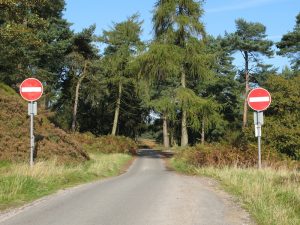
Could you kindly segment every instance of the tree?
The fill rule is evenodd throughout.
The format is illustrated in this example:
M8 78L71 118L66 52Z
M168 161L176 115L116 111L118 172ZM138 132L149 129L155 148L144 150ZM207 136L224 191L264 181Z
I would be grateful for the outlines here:
M1 9L0 14L0 68L1 80L12 87L17 88L18 84L26 77L30 76L34 76L42 80L44 83L46 95L53 89L53 85L59 80L59 76L63 66L62 62L70 43L70 37L73 35L69 28L70 24L62 18L62 14L65 4L64 0L55 0L50 2L42 0L31 1L19 0L20 1L13 0L9 1L2 1L0 5Z
M188 111L192 114L193 121L192 119L192 129L199 132L201 137L201 144L205 144L205 134L207 133L207 129L211 127L215 124L221 119L220 111L221 107L221 105L211 98L210 99L206 98L206 99L203 98L202 100L197 102L197 104Z
M227 134L229 130L236 130L238 126L238 122L237 119L239 115L240 105L239 96L240 98L240 88L239 84L235 78L236 76L236 70L233 64L233 59L230 47L226 45L226 38L219 36L215 38L211 36L207 36L206 42L207 44L207 54L213 55L214 59L211 70L213 74L210 79L206 79L201 82L195 81L194 83L190 84L197 95L201 96L202 100L196 115L198 115L206 120L202 129L201 141L205 142L203 133L205 133L205 139L208 141L218 141ZM201 127L201 120L194 122L195 127L194 131L197 132ZM198 133L195 133L194 136L197 137ZM206 111L207 116L203 117ZM194 138L194 140L198 138Z
M67 63L69 71L69 76L76 80L76 85L75 92L73 109L72 118L72 123L71 128L72 132L76 132L76 125L77 115L78 103L80 88L82 82L88 75L88 68L92 60L97 59L98 55L97 56L98 51L95 45L93 44L96 39L94 35L95 27L96 26L92 26L79 33L74 36L72 45L69 53L67 57Z
M181 83L180 96L185 98L180 100L182 104L181 113L181 146L186 146L188 143L188 126L187 109L189 100L185 103L181 101L182 100L187 100L185 97L195 97L196 95L191 94L187 86L187 79L193 77L203 77L207 71L206 69L209 64L209 61L203 53L204 44L203 41L203 37L205 36L204 27L200 21L203 11L200 2L192 0L160 0L156 2L153 19L155 35L155 38L159 43L173 45L173 49L179 49L180 53L179 64L180 65L179 72L180 82ZM182 93L186 90L186 94Z
M168 121L174 119L176 116L176 108L175 93L173 89L164 85L159 87L158 86L159 90L158 97L152 100L149 104L154 110L154 111L159 113L162 119L163 123L163 143L165 148L169 148L170 144L170 138L168 126Z
M277 43L277 47L281 50L277 53L280 55L283 55L288 57L291 58L291 61L293 65L293 69L296 71L300 71L300 13L299 13L296 18L296 24L293 31L288 33L284 35L279 43Z
M266 39L266 28L263 24L259 23L248 22L243 19L237 19L236 22L236 32L230 34L226 34L227 40L229 45L233 51L240 51L244 59L245 66L244 69L244 79L245 87L244 96L243 119L243 127L247 127L247 114L248 110L247 99L247 95L250 89L249 84L250 83L249 64L251 62L258 62L259 58L258 59L259 55L264 55L269 57L273 55L272 47L273 43L272 41Z
M141 26L142 22L140 22L137 14L133 15L127 21L115 24L111 31L104 31L102 36L100 40L107 45L104 51L104 60L106 64L105 71L109 80L109 82L116 86L117 90L117 96L113 124L111 134L116 135L120 111L121 102L124 85L134 82L134 78L135 76L130 69L130 63L132 60L138 53L143 44L140 39L141 30Z
M270 75L263 85L272 93L272 103L269 108L265 113L266 119L268 121L265 126L265 132L266 136L265 140L266 144L280 152L289 156L296 160L300 160L300 122L299 124L300 116L300 94L299 90L300 82L300 78L299 74L291 77L285 77L285 74L278 75Z
M180 49L177 48L169 44L161 43L157 41L153 41L148 48L147 52L146 52L138 57L138 65L140 69L140 82L143 81L147 84L143 86L144 90L140 90L149 93L145 95L144 100L145 104L153 108L155 112L161 116L163 124L162 128L163 134L163 139L164 147L168 148L170 143L169 130L168 124L170 119L174 119L176 112L175 99L175 95L174 90L177 86L175 81L180 70L180 66L178 66L180 63Z

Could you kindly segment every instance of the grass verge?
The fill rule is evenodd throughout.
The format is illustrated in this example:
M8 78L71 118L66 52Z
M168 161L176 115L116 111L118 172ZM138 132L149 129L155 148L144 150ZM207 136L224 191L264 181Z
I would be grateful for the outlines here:
M230 167L221 168L207 167L198 167L187 164L184 160L176 159L172 159L170 163L173 169L187 174L205 176L211 177L217 179L225 190L232 194L237 196L244 204L244 206L250 213L259 225L296 225L300 224L300 176L299 172L294 171L267 169L259 170L249 168L245 169Z
M133 158L126 154L106 154L94 153L90 155L91 160L85 163L74 165L67 165L58 164L56 160L35 163L35 167L31 168L26 164L18 164L6 162L0 162L0 211L11 207L16 207L46 195L53 193L58 190L64 188L106 177L114 176L120 174L125 165Z

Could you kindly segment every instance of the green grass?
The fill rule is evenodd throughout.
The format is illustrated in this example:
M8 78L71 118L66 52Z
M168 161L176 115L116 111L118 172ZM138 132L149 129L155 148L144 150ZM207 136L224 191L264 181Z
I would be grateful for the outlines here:
M183 173L211 177L219 180L222 187L230 193L237 196L258 224L263 225L300 225L300 174L296 171L280 170L266 169L260 170L254 169L229 168L229 167L223 169L210 167L200 167L191 166L179 159L171 159L171 166L176 170Z
M11 95L12 95L16 96L17 94L15 90L11 88L7 85L1 82L0 83L0 89L4 90L6 93L6 94Z
M39 162L35 164L33 168L31 168L26 164L13 164L6 162L0 162L0 210L3 210L12 207L18 206L54 192L60 189L95 180L101 178L113 176L120 174L123 167L132 157L126 154L103 154L95 153L90 155L91 159L89 162L76 165L59 165L55 160L44 162Z

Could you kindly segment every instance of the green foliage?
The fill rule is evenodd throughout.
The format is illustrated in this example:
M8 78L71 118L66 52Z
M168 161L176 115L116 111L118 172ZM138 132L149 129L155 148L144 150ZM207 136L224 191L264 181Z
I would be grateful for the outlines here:
M288 56L290 58L293 65L294 70L299 71L300 69L300 21L300 13L299 13L296 18L296 24L293 31L288 33L284 35L279 43L277 43L277 47L281 50L277 53L280 55Z
M137 146L137 145L132 139L122 136L112 136L112 135L96 137L92 134L87 133L85 134L75 134L75 138L85 145L86 150L91 153L121 153L132 154L132 155L136 154Z
M96 141L91 147L92 150L96 152L107 153L120 153L135 154L137 149L137 145L136 144L132 139L121 136L102 136L104 137L99 137Z
M199 22L199 18L203 15L203 10L199 1L189 0L172 0L168 1L162 0L156 1L154 15L153 17L154 29L156 37L164 39L170 42L175 43L180 46L184 46L187 39L192 35L204 35L204 28L203 24Z
M238 19L235 21L236 25L236 31L230 34L226 33L225 35L226 39L224 40L224 44L228 46L232 52L240 51L245 61L245 67L243 71L241 71L240 80L242 82L246 82L246 87L251 82L255 81L254 74L251 73L249 66L251 62L258 63L259 61L259 56L264 55L270 58L274 53L272 49L273 43L272 41L266 39L267 35L266 34L266 28L263 24L259 23L248 22L243 19Z
M180 49L172 44L162 43L155 41L150 44L150 45L148 50L138 58L139 65L140 69L140 74L141 78L145 78L152 83L155 83L156 81L165 80L170 77L179 77L180 67Z
M266 112L266 121L265 129L264 133L266 134L266 143L281 152L298 160L300 159L300 126L299 122L300 118L300 96L299 92L300 80L300 75L288 78L281 76L272 75L274 76L269 76L265 83L265 87L269 90L272 96L272 103L270 107Z
M1 146L7 146L13 156L6 151L0 152L0 156L20 159L25 157L26 151L19 147L21 142L9 140L9 136L21 139L23 133L28 132L21 128L24 124L26 114L24 106L20 107L14 91L25 77L32 76L41 79L44 85L44 94L39 104L52 111L45 111L41 108L43 113L49 115L56 126L68 131L75 117L77 131L90 132L98 136L111 133L112 124L117 125L116 134L136 138L145 132L159 139L161 135L162 121L168 129L164 134L174 146L178 144L186 126L190 144L196 144L203 135L206 142L222 142L243 150L251 149L251 145L256 141L253 136L253 127L241 129L242 102L245 98L245 81L250 87L263 86L270 90L273 97L271 107L266 112L266 122L263 128L266 137L264 141L272 151L277 151L299 160L299 96L298 92L299 80L299 28L300 14L296 18L296 24L293 31L287 33L277 45L280 50L278 54L292 58L293 71L286 69L279 75L275 65L265 65L259 56L272 56L272 42L267 39L266 28L263 24L248 22L242 19L236 20L236 32L215 38L206 34L201 20L203 13L202 1L188 0L158 0L154 6L153 15L154 39L145 45L141 40L142 24L137 13L122 22L115 23L98 38L95 34L95 24L76 34L70 30L70 23L63 18L65 0L42 1L9 0L0 2L0 87L1 97L0 102L3 106L0 111L0 120L4 121L5 126L0 127ZM79 144L68 140L69 135L53 127L46 116L38 117L41 124L45 122L48 132L38 125L42 135L37 138L39 149L48 149L43 157L47 159L48 151L59 144L67 153L66 162L80 151L78 156L85 160ZM241 51L246 67L240 72L234 67L232 54ZM17 114L14 119L7 119L11 110ZM74 104L78 98L77 113L74 117ZM118 120L113 118L118 108L119 112ZM97 42L103 43L103 50L98 47ZM70 145L74 149L76 153L70 153ZM103 144L99 143L93 147L100 148ZM107 146L106 152L115 151ZM250 114L248 121L252 123ZM58 151L54 154L61 156Z
M213 63L213 56L207 52L204 40L205 36L204 26L200 21L203 11L200 2L192 0L185 1L177 0L173 0L169 1L157 1L155 7L153 19L156 43L160 43L167 47L168 46L173 46L169 50L168 55L159 60L167 63L161 68L154 67L155 73L152 72L153 61L150 61L150 71L157 76L164 77L170 77L177 78L177 86L175 82L176 94L175 101L178 104L181 115L181 145L185 145L188 143L187 124L187 120L193 120L194 118L187 114L188 108L192 107L194 112L196 106L201 99L194 92L189 86L189 82L194 80L203 81L212 75L210 68ZM170 60L168 56L177 56ZM166 72L172 72L168 74L163 74ZM179 81L181 88L178 88Z
M124 108L134 108L137 106L131 104L134 102L141 107L140 100L137 95L132 93L132 92L136 93L138 72L133 64L136 57L141 51L143 49L144 45L140 39L141 31L142 33L141 26L142 22L139 21L139 16L135 14L123 22L114 24L114 27L109 31L103 31L102 37L100 37L100 41L105 44L104 55L101 65L104 76L107 83L107 88L109 92L109 99L108 104L113 105L114 117L111 134L115 135L116 133L121 134L116 130L119 128L120 114L124 119ZM128 120L127 125L132 128L138 125L140 121ZM132 101L126 97L131 91ZM132 136L136 135L137 131L134 129ZM133 110L135 114L140 110ZM128 113L126 118L129 119Z
M62 13L65 4L63 0L56 0L51 2L42 0L32 1L13 1L5 1L1 3L0 22L0 68L1 80L13 87L16 88L17 84L22 81L25 77L34 76L43 80L49 87L45 85L45 91L47 94L51 92L54 85L57 84L57 75L63 67L62 64L64 55L68 46L69 41L71 34L68 23L62 17Z
M265 34L266 30L266 28L263 24L259 23L248 22L243 19L237 19L236 22L236 32L232 34L227 34L227 36L231 45L233 50L239 50L242 52L249 52L249 53L253 52L260 53L264 54L268 56L272 56L273 54L271 47L273 45L272 41L267 40L265 39L267 35Z
M16 91L10 87L3 83L0 83L0 89L5 92L5 94L14 96L17 95Z

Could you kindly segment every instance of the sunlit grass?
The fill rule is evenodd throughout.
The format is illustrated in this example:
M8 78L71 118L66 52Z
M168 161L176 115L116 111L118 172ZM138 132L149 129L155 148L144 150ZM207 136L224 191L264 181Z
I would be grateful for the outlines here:
M100 178L116 175L120 173L123 167L132 157L125 154L90 154L91 160L88 162L75 165L70 165L66 166L58 164L56 160L41 162L37 162L32 169L28 164L5 164L0 171L0 209L4 209L11 206L19 205L37 198L54 192L59 189L94 180Z

